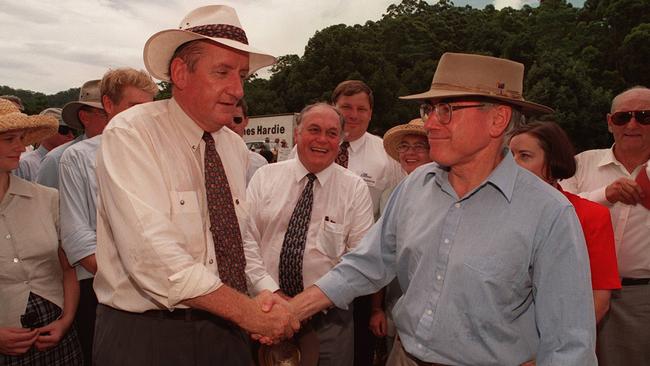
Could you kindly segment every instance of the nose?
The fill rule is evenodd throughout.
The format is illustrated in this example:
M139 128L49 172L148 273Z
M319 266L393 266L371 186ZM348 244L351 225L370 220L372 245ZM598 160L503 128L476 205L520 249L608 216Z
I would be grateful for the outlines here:
M244 97L244 90L243 86L244 82L244 79L240 77L237 73L234 73L234 76L230 86L228 89L229 94L230 94L235 97L239 100Z
M428 131L438 128L440 124L437 118L437 114L433 112L431 113L430 113L427 119L424 123L424 129Z

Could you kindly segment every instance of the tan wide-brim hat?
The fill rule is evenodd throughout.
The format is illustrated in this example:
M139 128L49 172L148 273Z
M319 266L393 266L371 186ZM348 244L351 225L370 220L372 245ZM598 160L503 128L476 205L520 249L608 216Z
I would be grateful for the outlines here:
M18 108L15 104L8 100L0 99L0 133L18 130L26 130L23 138L23 142L25 146L34 144L57 133L58 123L55 117L44 115L39 115L29 116L20 112Z
M62 117L64 122L70 127L77 130L82 130L84 127L78 117L79 109L84 106L88 106L104 110L104 108L101 102L101 92L100 88L101 80L92 80L84 83L80 90L79 100L74 102L70 102L65 105L62 110Z
M407 124L398 125L391 128L384 134L383 141L384 148L389 156L399 162L399 154L397 151L397 146L405 135L417 135L427 137L427 134L424 128L424 122L419 118L412 120Z
M549 107L524 100L523 91L524 65L520 63L505 59L473 54L451 53L444 53L440 59L434 75L430 89L422 93L400 97L405 100L439 100L460 97L483 97L500 101L518 107L525 115L546 114L555 112Z
M165 81L170 81L168 70L173 55L178 47L193 40L206 39L231 48L249 53L249 76L261 68L272 65L276 62L276 57L248 45L248 39L233 8L223 5L210 5L195 9L185 16L177 29L170 29L161 31L151 36L145 44L143 55L145 67L154 78Z

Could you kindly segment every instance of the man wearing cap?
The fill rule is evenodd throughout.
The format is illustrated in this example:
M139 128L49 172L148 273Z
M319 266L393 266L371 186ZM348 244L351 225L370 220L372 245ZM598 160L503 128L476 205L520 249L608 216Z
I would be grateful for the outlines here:
M153 77L172 82L172 99L137 105L115 117L103 134L96 170L99 192L97 219L96 273L94 287L98 300L93 360L96 365L214 365L248 365L252 363L247 332L262 334L273 339L292 336L299 326L287 302L267 291L252 300L247 294L247 282L256 283L265 271L255 247L242 245L242 233L248 225L248 206L244 196L248 150L240 137L225 126L232 121L237 103L243 96L243 79L263 67L273 64L276 59L250 46L234 10L227 6L204 6L191 11L182 21L179 28L160 31L148 39L144 51L144 63Z
M594 350L595 326L588 260L580 224L571 205L557 190L518 166L504 145L504 135L524 114L549 113L551 108L526 101L522 98L523 65L508 60L478 55L446 53L441 57L429 91L403 98L423 101L420 114L425 122L433 163L422 166L404 179L393 192L382 217L355 250L345 255L339 265L294 299L293 303L301 319L328 306L344 307L355 296L376 291L397 276L404 293L392 309L398 334L388 365L519 365L534 359L538 365L596 365Z
M80 300L75 319L83 351L85 364L92 365L92 349L97 299L93 290L93 276L96 271L95 251L96 243L96 220L97 180L95 174L96 153L101 141L101 130L99 134L71 146L63 153L59 166L60 217L62 246L70 263L76 267L80 290ZM128 68L120 68L107 71L100 82L100 96L108 121L121 112L137 104L151 102L158 91L158 87L146 72Z
M92 80L84 83L80 90L79 101L67 103L62 110L62 118L65 123L72 128L79 130L83 129L84 133L73 140L59 146L46 154L41 163L41 167L36 176L35 182L47 186L58 189L59 181L59 163L64 151L69 147L76 143L85 139L93 137L101 133L108 121L105 112L101 103L100 92L100 80Z
M244 99L240 99L237 105L236 111L232 121L226 126L243 138L247 126L249 122L247 105ZM248 167L246 177L246 184L248 185L254 173L261 167L268 164L268 161L260 154L254 151L249 151Z
M40 113L40 115L50 115L57 118L59 125L57 133L43 140L40 144L38 148L32 151L21 155L19 166L13 173L22 178L29 181L34 181L40 168L41 162L44 157L48 152L57 147L72 140L74 137L71 129L61 118L61 108L47 108Z
M251 223L247 239L258 245L267 270L273 281L252 284L255 290L280 291L287 296L292 297L311 285L338 263L342 255L355 247L373 223L372 204L368 189L363 180L352 172L334 163L343 134L344 119L335 107L324 103L317 103L305 107L297 118L295 134L297 157L260 168L251 181L247 191L247 197L250 205ZM311 350L320 355L317 365L352 365L354 358L354 332L352 312L341 309L335 309L312 319L309 324L318 337L318 342Z
M650 266L650 210L647 204L650 193L650 188L642 189L641 179L647 172L647 165L650 158L650 89L638 86L622 92L613 99L610 113L607 117L608 129L615 139L612 148L585 151L576 156L577 166L576 175L559 183L568 191L609 207L614 228L617 259L622 285L621 290L613 292L610 302L610 309L599 325L598 342L598 357L600 365L636 365L647 364L650 360L650 350L647 346L650 339L650 329L647 325L650 320Z

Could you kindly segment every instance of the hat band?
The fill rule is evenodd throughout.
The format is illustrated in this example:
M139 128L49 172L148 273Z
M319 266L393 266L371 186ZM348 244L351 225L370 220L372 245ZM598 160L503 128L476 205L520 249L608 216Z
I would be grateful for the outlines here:
M185 29L185 30L205 36L215 38L224 38L236 41L248 45L247 37L244 30L238 27L226 24L209 24L205 25L197 26Z
M484 86L466 87L457 85L441 83L433 83L430 90L438 89L460 91L465 92L491 95L508 97L509 98L523 101L522 97L521 92L509 90L505 90L504 88L493 88Z

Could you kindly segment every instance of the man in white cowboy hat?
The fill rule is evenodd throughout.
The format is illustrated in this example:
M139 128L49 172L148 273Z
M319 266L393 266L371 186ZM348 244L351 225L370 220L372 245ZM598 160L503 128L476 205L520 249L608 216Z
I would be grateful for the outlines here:
M59 182L59 163L64 151L69 147L84 139L93 137L101 133L108 121L103 107L101 103L100 90L100 80L92 80L84 83L80 90L79 100L74 102L67 103L62 110L62 118L68 126L74 129L79 130L83 129L84 133L73 140L57 147L46 154L41 163L41 167L37 173L35 181L40 184L54 188L58 188Z
M440 59L429 91L403 98L423 101L421 111L430 144L430 154L435 163L424 165L405 178L392 194L382 217L355 250L345 255L339 265L292 301L301 319L332 304L343 308L355 296L376 291L397 276L404 293L392 309L398 334L388 365L519 365L535 359L538 365L597 365L594 351L595 331L588 259L580 224L571 205L558 191L517 165L504 144L504 136L523 114L548 113L550 108L524 100L522 95L523 65L509 60L478 55L446 53Z
M93 276L96 271L95 251L96 243L96 220L97 180L95 174L96 155L102 137L101 133L69 147L63 154L59 166L59 176L61 243L69 262L76 268L80 289L80 298L75 320L86 364L92 364L92 349L97 299L93 290ZM158 91L158 87L147 72L130 68L109 69L104 75L100 83L100 96L108 121L121 112L137 104L151 102Z
M354 173L334 163L343 137L344 120L340 112L332 106L322 102L305 107L298 116L295 134L297 157L260 168L251 181L247 193L251 215L251 223L246 240L259 247L267 272L271 274L272 281L252 284L255 290L280 291L287 296L292 297L311 285L338 263L342 255L356 247L373 223L372 203L366 183ZM312 347L306 346L303 352L313 351L318 365L352 366L354 358L354 324L351 310L335 309L325 314L320 314L310 320L309 325L319 340Z
M63 120L61 116L61 108L48 108L40 112L40 115L50 115L54 117L58 120L59 125L57 133L41 141L38 148L32 151L21 155L19 167L14 172L14 174L28 181L34 181L40 168L42 160L48 152L57 147L72 140L74 137L71 129Z
M138 105L116 116L104 132L96 169L99 192L97 219L97 269L94 286L98 301L93 361L97 365L187 364L204 365L250 365L252 361L247 332L259 333L273 339L292 336L299 326L287 302L267 291L252 300L247 294L247 282L256 283L265 273L255 247L242 245L242 234L248 223L245 183L248 150L240 137L225 126L233 119L238 101L243 97L243 80L260 68L273 64L276 59L250 46L234 9L227 6L216 5L196 8L182 20L179 29L164 30L150 37L144 47L144 62L152 77L172 83L172 99Z
M622 286L621 290L613 292L610 302L610 309L598 326L598 354L599 364L609 366L647 364L650 360L650 349L647 344L650 339L650 312L644 309L650 308L650 203L650 183L643 188L642 182L650 171L648 164L650 157L650 89L638 85L614 97L607 119L608 128L614 139L614 145L610 148L585 151L576 156L577 170L573 177L559 183L564 189L609 207L614 228L617 257Z

